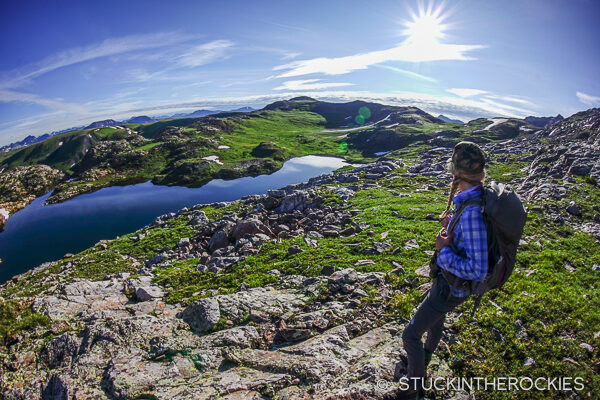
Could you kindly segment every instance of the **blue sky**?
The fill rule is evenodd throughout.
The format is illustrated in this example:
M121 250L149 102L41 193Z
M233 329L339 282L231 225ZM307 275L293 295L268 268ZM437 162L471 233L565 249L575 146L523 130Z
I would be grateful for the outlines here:
M414 105L436 115L441 113L466 120L478 117L570 114L600 105L600 45L600 3L592 0L449 1L443 2L395 1L247 1L105 1L99 2L72 1L13 1L0 4L0 145L23 138L107 118L127 118L134 115L162 115L201 108L228 109L246 105L260 107L278 99L307 94L320 99L336 101L363 99L398 105Z

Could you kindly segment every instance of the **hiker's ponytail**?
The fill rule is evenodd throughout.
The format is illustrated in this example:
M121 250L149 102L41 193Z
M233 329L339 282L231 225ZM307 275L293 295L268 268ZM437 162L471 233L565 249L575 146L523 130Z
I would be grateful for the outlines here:
M459 182L460 179L455 175L452 182L448 199L447 206L445 210L440 216L440 220L443 220L447 215L448 217L449 213L452 203L452 201L456 192L458 188Z

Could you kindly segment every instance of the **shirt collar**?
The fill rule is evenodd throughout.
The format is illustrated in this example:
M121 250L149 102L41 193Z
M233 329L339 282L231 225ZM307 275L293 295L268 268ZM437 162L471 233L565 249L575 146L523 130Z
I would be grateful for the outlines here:
M481 194L482 184L478 184L478 185L472 187L463 191L462 191L455 195L453 199L453 204L458 204L464 201L467 201L482 195Z

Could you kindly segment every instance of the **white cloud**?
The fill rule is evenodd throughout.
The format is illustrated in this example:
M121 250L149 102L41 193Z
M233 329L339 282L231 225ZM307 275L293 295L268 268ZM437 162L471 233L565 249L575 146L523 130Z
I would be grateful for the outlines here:
M62 51L49 56L37 62L5 74L0 80L0 88L8 89L18 87L41 75L63 67L103 57L111 56L135 51L156 48L173 45L191 39L192 37L175 33L164 32L160 33L139 35L132 35L119 38L110 38L98 43L86 46L77 47Z
M527 100L517 97L513 96L497 95L486 95L485 97L490 99L499 100L512 103L535 107L536 105L533 103Z
M178 57L179 64L188 67L196 67L204 65L226 57L226 51L234 45L233 42L226 40L215 40L195 47Z
M589 105L587 106L593 107L599 104L600 104L600 97L596 96L589 95L578 91L576 94L577 98L584 104Z
M326 83L328 82L320 83L316 83L321 81L321 79L308 79L306 80L294 80L283 82L281 86L274 88L274 90L317 90L335 87L340 87L354 85L351 83Z
M420 46L412 42L406 41L400 45L389 49L342 57L332 58L323 57L298 61L274 67L276 71L285 71L277 77L286 78L318 73L333 75L346 74L358 70L366 69L371 66L391 61L420 62L451 60L473 60L466 53L485 47L478 45L466 45L444 44L436 42L429 43L426 47Z
M463 98L470 97L482 94L488 93L488 92L484 90L465 88L452 88L450 89L446 89L446 91L456 95Z
M11 102L18 102L36 104L52 109L69 112L79 113L84 111L83 107L79 105L65 102L61 99L57 98L52 99L48 98L44 98L32 93L26 93L9 90L4 90L0 89L0 102L8 103Z
M378 67L383 68L399 73L412 77L420 79L431 82L438 82L438 80L434 78L403 69L392 66L386 65L377 65Z
M499 110L503 110L506 114L514 113L514 115L527 114L531 115L535 112L533 111L515 106L510 105L501 103L484 97L481 101L488 104L498 108Z
M289 59L293 59L298 57L303 53L297 52L288 52L284 54L281 59L284 60Z

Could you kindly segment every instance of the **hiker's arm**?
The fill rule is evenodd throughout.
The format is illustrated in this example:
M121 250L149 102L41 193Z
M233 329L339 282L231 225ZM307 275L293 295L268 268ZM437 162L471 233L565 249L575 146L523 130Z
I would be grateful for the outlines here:
M488 263L487 240L486 230L482 220L478 209L474 208L464 212L459 222L466 257L462 257L453 252L449 246L443 247L440 251L437 261L439 266L444 269L463 279L480 281L484 280L487 270Z

